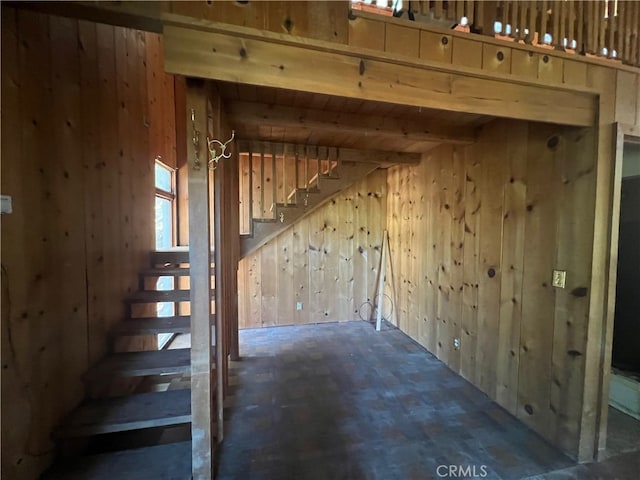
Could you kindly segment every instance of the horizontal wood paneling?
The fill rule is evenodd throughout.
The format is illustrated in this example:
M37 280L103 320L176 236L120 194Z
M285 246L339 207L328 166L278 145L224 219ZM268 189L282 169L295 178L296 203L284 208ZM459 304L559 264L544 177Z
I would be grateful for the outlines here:
M386 170L380 169L335 196L323 206L298 222L255 252L241 260L238 275L240 313L239 322L241 328L312 323L360 319L359 308L363 302L372 301L380 262L380 255L386 212ZM296 302L302 302L303 310L296 310Z
M420 166L393 167L389 172L388 203L388 226L390 233L394 283L422 295L399 295L396 309L398 326L536 431L573 456L577 456L585 374L584 358L586 343L593 228L595 177L595 142L592 130L497 120L481 128L477 143L468 147L441 146L424 155ZM567 289L556 289L551 286L552 269L567 270ZM454 348L455 338L460 338L460 350ZM419 214L415 214L415 205L422 205Z
M123 297L137 287L136 270L147 262L147 253L153 246L153 160L149 147L146 51L147 41L159 42L156 35L2 7L2 193L13 197L13 214L2 216L2 420L2 478L35 479L54 455L50 432L85 395L81 374L108 350L108 330L123 317ZM148 343L136 346L156 346Z

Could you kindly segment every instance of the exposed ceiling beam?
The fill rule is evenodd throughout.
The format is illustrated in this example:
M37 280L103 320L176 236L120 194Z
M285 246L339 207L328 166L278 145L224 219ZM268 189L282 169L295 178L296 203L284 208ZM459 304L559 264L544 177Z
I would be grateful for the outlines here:
M277 155L283 154L285 150L293 155L297 152L298 155L307 155L313 158L317 156L321 159L334 158L338 158L342 161L349 162L374 163L378 164L383 167L399 164L405 164L414 165L420 163L421 153L413 153L393 152L336 147L331 147L311 145L299 145L287 143L262 141L256 140L238 140L237 144L240 151L248 152L249 151L257 153L261 152L268 153L272 152Z
M215 23L185 26L183 18L173 22L167 17L163 33L165 52L165 69L168 73L261 86L391 103L410 106L577 126L593 126L597 120L597 94L589 88L577 90L572 86L551 85L459 66L408 58L351 46L257 30L240 26Z
M226 111L232 124L240 124L256 126L269 126L289 128L302 128L368 137L379 136L400 138L415 141L442 142L460 144L469 144L475 141L475 130L470 127L455 127L439 125L432 119L401 118L338 112L305 108L240 101L226 102Z

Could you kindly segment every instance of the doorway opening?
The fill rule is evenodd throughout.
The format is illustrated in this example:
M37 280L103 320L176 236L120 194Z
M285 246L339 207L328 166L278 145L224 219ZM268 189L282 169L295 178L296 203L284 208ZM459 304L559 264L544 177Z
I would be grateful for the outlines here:
M640 208L640 142L625 141L622 160L622 175L620 197L620 213L615 313L613 331L612 358L609 403L609 415L607 439L607 451L613 453L640 449L640 247Z

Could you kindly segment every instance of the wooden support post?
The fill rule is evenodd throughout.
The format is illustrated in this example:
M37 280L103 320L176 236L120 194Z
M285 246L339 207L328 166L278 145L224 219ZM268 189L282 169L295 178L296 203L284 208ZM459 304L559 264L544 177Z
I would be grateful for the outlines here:
M211 285L211 258L209 212L209 194L206 140L206 96L203 86L189 85L187 91L187 117L188 187L190 286L191 320L191 401L192 423L192 470L193 478L204 479L212 479L214 470L214 424L216 417L214 406L215 382L212 359L212 339L210 295ZM199 160L199 168L195 165ZM221 426L221 419L217 419Z

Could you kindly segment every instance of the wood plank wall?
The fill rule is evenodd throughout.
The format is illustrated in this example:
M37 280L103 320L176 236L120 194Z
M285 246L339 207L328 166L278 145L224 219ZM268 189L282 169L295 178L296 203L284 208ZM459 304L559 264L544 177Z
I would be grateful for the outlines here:
M252 254L241 260L238 275L239 297L239 328L250 328L360 319L359 308L363 303L373 299L381 257L382 235L386 220L386 170L379 169L349 188L339 193L322 207L300 221ZM302 302L302 310L296 310L296 302Z
M122 298L137 287L137 270L147 262L147 253L153 246L153 159L156 153L150 144L148 92L158 88L153 81L148 84L147 47L158 42L156 35L9 8L2 6L2 193L13 197L13 214L2 216L2 478L35 479L52 458L51 431L84 396L81 374L108 350L108 331L124 314Z
M207 1L185 1L169 2L169 12L177 14L220 22L238 25L287 34L346 44L348 33L347 21L349 10L349 1L312 2L303 0L282 2L268 1L249 2Z
M389 171L387 214L394 274L393 281L411 294L398 296L395 312L398 326L448 365L536 431L568 453L577 456L582 410L594 216L595 174L595 136L593 130L497 120L481 128L477 143L468 147L442 146L424 155L419 167L395 167ZM566 290L551 287L552 269L567 270ZM460 338L460 349L454 347L454 338Z

